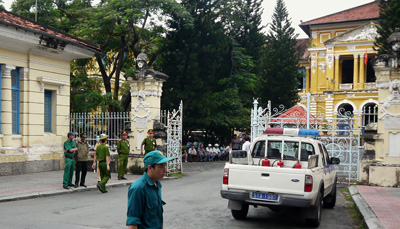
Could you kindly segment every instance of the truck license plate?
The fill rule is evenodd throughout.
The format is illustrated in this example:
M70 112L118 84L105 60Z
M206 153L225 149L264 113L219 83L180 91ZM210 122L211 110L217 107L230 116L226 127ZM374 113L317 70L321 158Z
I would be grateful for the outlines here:
M251 198L254 199L264 200L269 201L278 201L279 199L279 195L275 194L264 193L256 192L252 192L251 194Z

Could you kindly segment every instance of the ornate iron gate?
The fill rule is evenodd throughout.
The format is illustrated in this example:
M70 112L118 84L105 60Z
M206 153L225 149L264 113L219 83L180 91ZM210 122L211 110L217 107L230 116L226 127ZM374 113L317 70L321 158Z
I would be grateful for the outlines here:
M339 182L352 183L358 181L359 177L360 144L361 126L360 118L354 118L353 114L342 109L339 110L336 118L326 117L324 112L318 112L313 116L306 109L304 114L295 109L291 112L282 105L277 108L271 108L271 102L268 103L268 107L264 109L258 106L258 101L255 99L251 119L251 135L253 139L261 135L264 130L269 127L302 128L317 129L320 133L320 140L324 143L331 157L338 157L341 161L340 165L335 166L338 173ZM326 109L322 107L318 107L320 111Z
M183 102L181 101L180 105L178 110L173 110L172 112L168 111L167 126L167 157L176 159L168 162L167 171L168 174L172 173L176 173L183 172L182 163L182 128Z
M70 123L70 131L71 131L77 134L76 138L80 138L79 137L81 133L87 133L87 140L92 150L93 149L101 134L105 134L109 136L108 141L109 146L110 144L110 150L115 151L117 143L120 138L120 136L123 131L127 131L130 126L131 121L129 112L100 112L98 113L71 113L69 117Z

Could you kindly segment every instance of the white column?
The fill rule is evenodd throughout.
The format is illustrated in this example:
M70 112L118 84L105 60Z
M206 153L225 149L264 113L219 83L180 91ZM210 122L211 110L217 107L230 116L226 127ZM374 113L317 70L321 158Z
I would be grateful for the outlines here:
M1 132L3 135L3 147L8 147L12 146L12 93L11 86L12 88L11 75L11 71L15 69L15 66L9 65L1 65L1 72L2 70L1 79Z

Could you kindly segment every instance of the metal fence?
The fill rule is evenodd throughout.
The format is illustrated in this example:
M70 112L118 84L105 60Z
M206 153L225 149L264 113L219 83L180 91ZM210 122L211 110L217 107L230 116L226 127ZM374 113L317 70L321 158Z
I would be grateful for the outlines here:
M71 113L69 119L70 117L70 131L76 133L78 139L81 133L86 133L87 137L91 150L93 150L95 145L99 140L102 133L108 135L108 143L110 147L110 150L115 151L116 149L117 141L120 139L121 133L130 129L130 125L131 121L129 112L103 112L101 113Z
M251 117L252 139L260 136L265 129L270 127L281 128L294 128L315 129L319 131L321 136L319 138L325 145L331 157L338 157L341 161L340 165L334 166L338 172L339 182L353 183L359 180L359 170L360 150L361 122L360 117L355 119L351 112L347 112L343 109L338 110L337 118L329 117L328 119L323 112L315 116L307 115L309 112L304 115L296 111L290 114L283 105L279 105L278 108L272 108L270 101L265 109L258 106L258 101L255 99ZM374 110L369 110L372 112L364 112L372 116L365 116L369 118L374 115Z

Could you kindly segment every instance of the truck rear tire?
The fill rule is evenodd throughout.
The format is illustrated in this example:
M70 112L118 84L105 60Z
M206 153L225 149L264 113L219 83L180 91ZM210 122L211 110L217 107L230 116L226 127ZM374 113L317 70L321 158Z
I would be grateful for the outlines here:
M335 207L336 199L336 181L335 179L335 183L330 194L327 195L323 200L323 207L326 208L333 208Z
M241 210L231 210L232 216L237 220L242 220L246 219L248 213L249 205L244 203L242 203L242 207Z
M306 224L312 227L319 227L321 220L322 202L322 200L321 193L318 193L318 194L315 205L309 209L312 213L313 217L311 218L306 218Z

